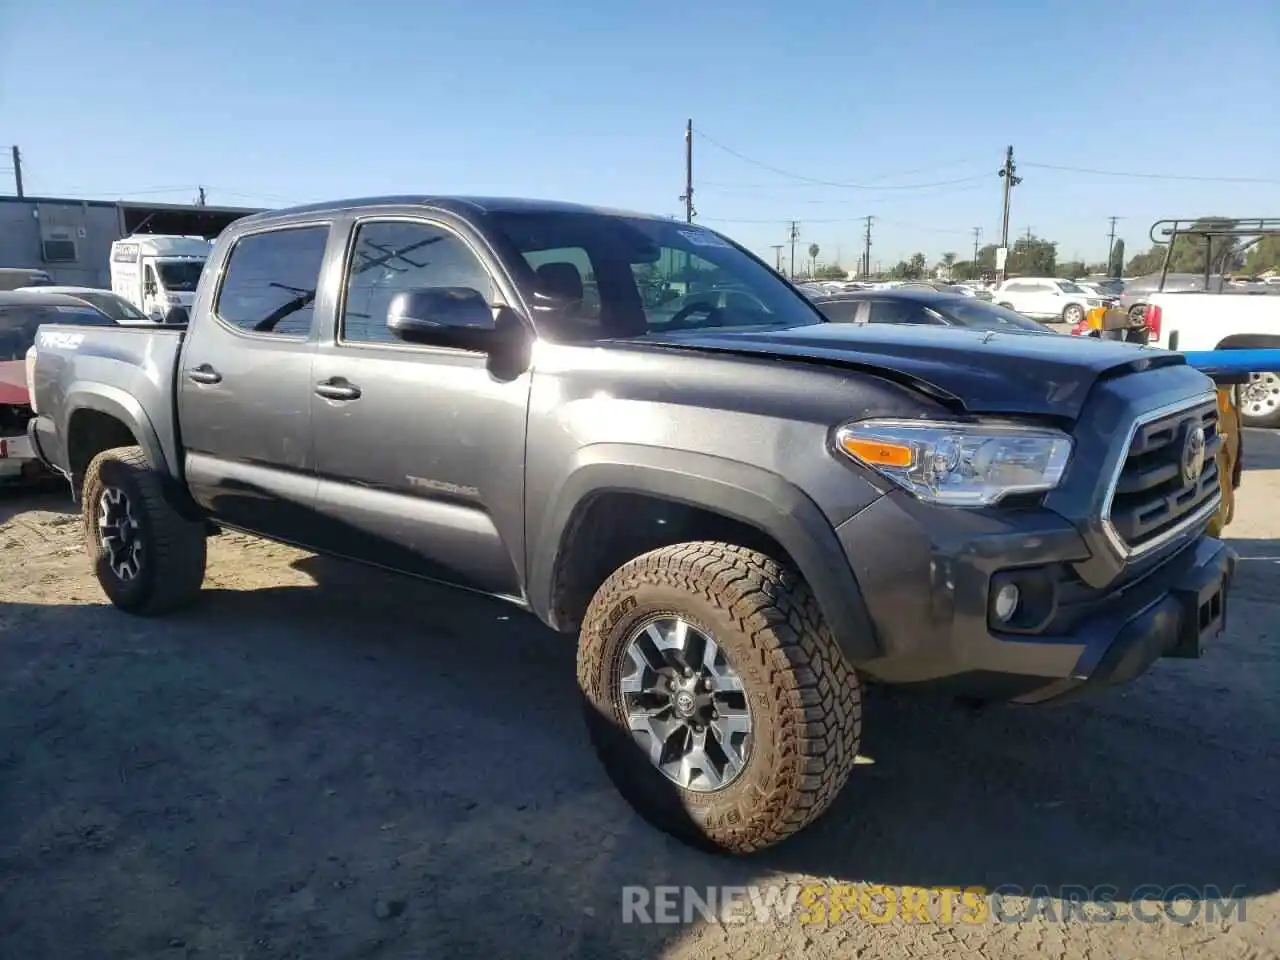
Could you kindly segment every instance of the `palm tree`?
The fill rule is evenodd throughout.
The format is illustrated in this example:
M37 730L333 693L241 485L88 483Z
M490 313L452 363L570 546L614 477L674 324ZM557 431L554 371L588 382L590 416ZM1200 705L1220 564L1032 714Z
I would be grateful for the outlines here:
M941 265L945 273L945 279L949 280L952 279L952 272L958 258L956 253L952 252L947 252L942 255Z
M816 271L816 260L820 250L819 246L815 243L811 243L808 249L808 252L811 259L811 277Z

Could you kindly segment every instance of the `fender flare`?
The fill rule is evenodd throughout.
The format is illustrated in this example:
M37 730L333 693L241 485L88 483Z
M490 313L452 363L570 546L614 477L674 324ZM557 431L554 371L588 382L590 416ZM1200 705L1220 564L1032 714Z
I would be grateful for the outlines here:
M135 398L120 388L93 382L77 382L69 387L65 418L66 434L62 439L64 461L71 469L70 456L71 426L76 413L82 410L91 410L111 416L118 420L130 429L153 468L171 477L175 474L164 454L157 431L143 408Z
M549 616L555 573L564 544L563 539L576 510L597 493L611 492L649 495L718 513L749 525L769 535L787 551L812 590L827 623L846 657L854 663L880 656L880 646L857 580L830 521L804 492L775 473L748 464L701 453L630 444L602 443L580 449L574 467L552 498L530 552L528 592L532 608L545 620Z

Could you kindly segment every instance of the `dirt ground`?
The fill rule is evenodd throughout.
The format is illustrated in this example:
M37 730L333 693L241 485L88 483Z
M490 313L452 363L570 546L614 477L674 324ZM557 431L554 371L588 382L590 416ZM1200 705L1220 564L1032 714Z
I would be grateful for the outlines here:
M1243 559L1227 632L1203 661L1164 661L1132 687L1061 708L999 708L975 715L950 704L876 693L867 704L864 762L829 815L801 836L755 858L729 861L692 852L643 825L614 793L589 751L580 719L571 645L511 608L231 534L213 540L205 595L196 610L165 620L133 619L106 606L82 555L77 524L62 495L0 495L0 956L29 960L86 958L647 957L698 958L832 957L1269 958L1280 946L1280 437L1250 433L1247 472L1230 538ZM1236 888L1246 896L1244 917L1185 923L1081 923L1042 915L1025 923L869 922L854 917L833 923L623 925L623 885L743 885L789 882L919 886L1115 887L1122 902L1140 885Z

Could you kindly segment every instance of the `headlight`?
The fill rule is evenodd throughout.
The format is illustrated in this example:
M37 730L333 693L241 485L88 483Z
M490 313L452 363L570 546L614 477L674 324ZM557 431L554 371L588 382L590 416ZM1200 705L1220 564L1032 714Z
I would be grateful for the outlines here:
M1010 425L991 425L880 419L847 424L837 429L836 440L842 452L886 477L922 500L950 505L981 506L992 504L1011 494L1041 492L1056 488L1065 471L1072 451L1072 438L1058 430Z

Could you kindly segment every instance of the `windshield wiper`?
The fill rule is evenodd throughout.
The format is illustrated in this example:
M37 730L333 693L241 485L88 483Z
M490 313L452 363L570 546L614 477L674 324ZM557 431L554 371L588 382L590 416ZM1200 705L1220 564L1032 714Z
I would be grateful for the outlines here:
M294 298L281 305L252 327L255 332L271 332L280 321L312 304L318 292L314 289L307 290L272 281L267 285L298 294Z

